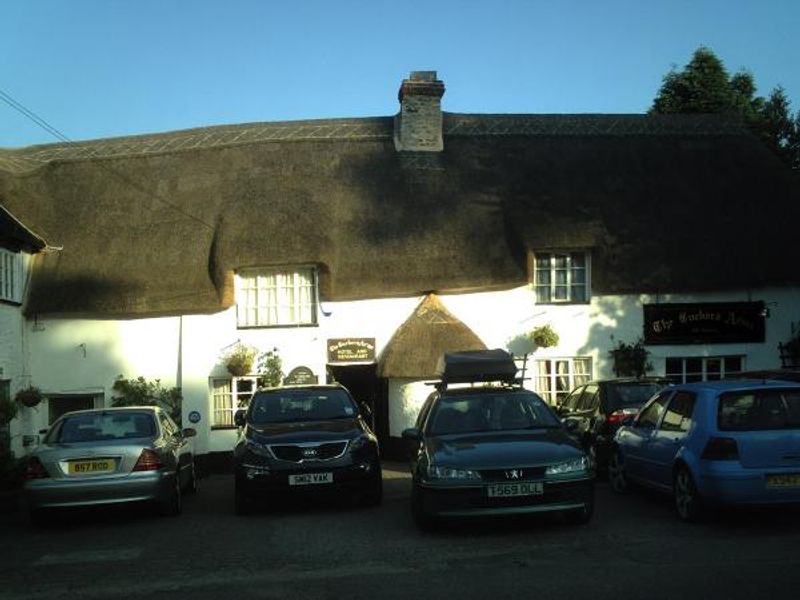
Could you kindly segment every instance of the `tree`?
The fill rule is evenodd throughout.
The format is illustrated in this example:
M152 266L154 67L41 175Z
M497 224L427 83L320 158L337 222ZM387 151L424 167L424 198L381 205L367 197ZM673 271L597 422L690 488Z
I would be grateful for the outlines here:
M136 379L126 379L120 374L111 387L116 394L112 399L112 406L118 407L133 406L158 406L165 410L176 423L181 424L181 416L182 394L180 388L174 387L169 389L162 387L159 378L151 382L140 376Z
M780 86L772 90L767 100L757 95L754 76L744 69L730 76L719 58L708 48L700 46L694 53L688 64L680 72L673 67L664 77L662 85L649 112L657 114L686 113L707 113L726 114L738 118L774 152L786 163L795 169L800 168L800 111L793 117L791 113L789 100Z

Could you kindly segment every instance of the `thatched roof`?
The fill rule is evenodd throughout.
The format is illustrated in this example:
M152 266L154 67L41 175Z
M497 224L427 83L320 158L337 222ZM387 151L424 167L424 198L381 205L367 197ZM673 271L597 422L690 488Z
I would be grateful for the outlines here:
M507 288L526 284L529 250L591 248L594 293L684 292L800 282L793 251L787 251L800 219L798 180L748 132L717 117L690 115L645 116L641 115L444 115L444 152L432 154L398 153L393 146L391 117L240 125L81 143L0 150L0 202L62 252L37 257L26 313L138 316L217 311L232 304L232 272L248 266L311 264L320 267L322 300L357 299Z
M34 253L42 250L47 247L46 241L30 229L2 206L0 206L0 247L7 248L15 251L24 250Z
M415 379L434 378L439 376L437 369L442 355L447 352L471 350L486 350L486 346L472 330L448 311L435 294L431 293L426 296L413 313L397 330L382 352L378 360L377 375L386 378L408 378Z

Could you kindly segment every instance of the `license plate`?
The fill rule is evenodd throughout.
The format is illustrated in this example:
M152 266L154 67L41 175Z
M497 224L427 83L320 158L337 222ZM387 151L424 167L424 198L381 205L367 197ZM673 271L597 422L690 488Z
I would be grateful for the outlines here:
M489 485L487 491L489 497L510 497L543 495L543 482L520 482L518 483L501 483Z
M326 472L324 473L319 473L297 474L289 476L289 485L308 485L327 484L333 482L333 472Z
M766 476L766 483L767 487L773 488L796 487L800 486L800 474L787 474L783 475L773 474Z
M72 461L68 463L68 473L80 475L87 474L104 473L113 472L115 469L115 459L98 459L94 460Z

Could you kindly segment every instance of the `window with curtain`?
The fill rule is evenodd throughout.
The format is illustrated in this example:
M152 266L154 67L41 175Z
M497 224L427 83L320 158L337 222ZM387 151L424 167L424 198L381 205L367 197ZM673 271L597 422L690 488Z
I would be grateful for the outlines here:
M584 303L589 301L589 256L587 252L549 253L535 253L534 269L534 286L537 303L545 304L556 303Z
M569 393L574 388L584 384L591 380L591 357L571 357L567 358L537 359L535 369L535 391L549 403L553 405L560 403Z
M250 269L237 273L237 324L239 328L313 325L317 323L317 286L315 269L309 267L289 269Z
M257 377L234 377L232 378L216 378L211 380L211 394L212 416L211 423L212 427L234 427L234 415L237 410L247 407L252 396L257 387Z

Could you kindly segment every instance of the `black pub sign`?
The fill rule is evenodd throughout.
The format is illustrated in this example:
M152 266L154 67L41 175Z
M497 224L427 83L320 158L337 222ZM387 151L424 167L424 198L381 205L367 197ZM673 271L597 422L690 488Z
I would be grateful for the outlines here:
M328 363L374 362L375 358L375 338L342 338L340 339L329 339L327 343L328 355Z
M644 340L647 344L757 343L765 341L765 319L763 302L722 302L720 303L685 303L647 304L643 305L644 317Z

